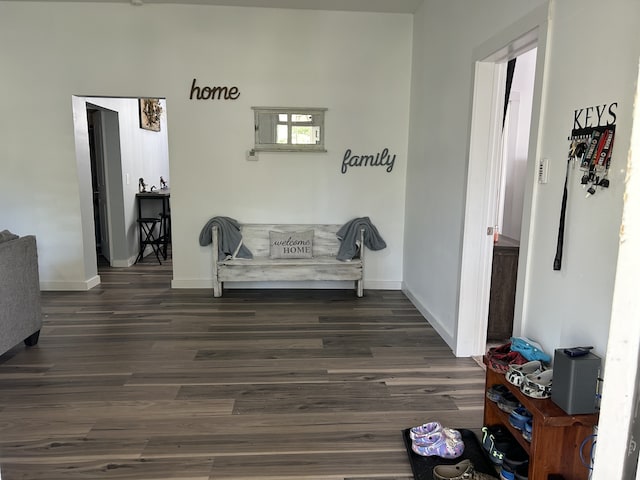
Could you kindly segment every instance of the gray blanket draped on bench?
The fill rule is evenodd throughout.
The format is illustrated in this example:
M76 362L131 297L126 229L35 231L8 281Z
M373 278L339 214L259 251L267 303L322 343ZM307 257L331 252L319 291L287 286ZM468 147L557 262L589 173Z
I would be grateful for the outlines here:
M216 216L209 220L202 229L199 236L199 242L202 247L212 243L212 228L215 224L219 231L218 254L218 260L221 261L227 258L242 258L249 259L253 258L253 254L242 242L242 236L240 232L240 224L233 218L221 216Z
M353 259L356 255L358 251L357 239L360 229L364 227L364 243L367 248L374 251L386 248L386 243L368 217L361 217L351 220L341 227L335 235L342 241L336 259L343 261L347 261ZM363 246L358 247L363 249Z

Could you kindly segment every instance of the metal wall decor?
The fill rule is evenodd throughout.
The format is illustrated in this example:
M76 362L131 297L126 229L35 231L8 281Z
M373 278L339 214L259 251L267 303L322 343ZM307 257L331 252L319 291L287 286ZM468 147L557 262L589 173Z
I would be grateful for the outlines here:
M396 158L396 154L391 155L388 148L384 148L382 151L375 154L352 154L352 149L347 149L344 154L341 169L341 174L346 174L350 167L385 167L386 173L391 173L393 169Z
M566 166L564 189L561 207L556 252L553 264L553 270L561 270L564 245L564 236L570 172L570 165L577 162L582 173L580 183L586 191L587 198L595 194L598 189L608 188L610 183L608 176L612 155L615 133L616 112L618 102L581 108L574 111L574 126L568 139L570 143Z

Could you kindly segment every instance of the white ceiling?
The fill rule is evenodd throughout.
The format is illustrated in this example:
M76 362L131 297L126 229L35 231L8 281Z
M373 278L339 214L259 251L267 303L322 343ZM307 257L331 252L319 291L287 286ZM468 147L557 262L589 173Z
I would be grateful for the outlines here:
M129 3L134 5L157 4L188 4L211 5L280 8L323 10L334 10L391 13L414 13L424 0L65 0L67 1L90 2L119 3ZM33 0L53 2L61 0Z

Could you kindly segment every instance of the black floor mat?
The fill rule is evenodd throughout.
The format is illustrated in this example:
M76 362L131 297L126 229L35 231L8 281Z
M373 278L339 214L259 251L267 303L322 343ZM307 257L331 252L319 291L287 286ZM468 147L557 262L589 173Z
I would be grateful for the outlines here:
M433 480L432 472L435 465L448 464L456 464L465 459L470 459L477 471L490 474L499 478L495 468L492 463L488 460L487 456L475 434L470 430L462 429L458 429L461 433L465 446L463 455L455 459L446 459L434 456L428 457L420 456L413 452L411 447L412 441L409 436L410 429L406 429L402 431L405 445L415 480Z

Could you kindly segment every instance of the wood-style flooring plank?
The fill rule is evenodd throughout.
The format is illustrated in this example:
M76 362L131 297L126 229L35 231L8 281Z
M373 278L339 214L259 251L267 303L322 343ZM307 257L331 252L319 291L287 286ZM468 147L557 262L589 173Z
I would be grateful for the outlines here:
M123 479L138 480L364 480L410 480L412 476L401 434L403 428L434 420L455 428L480 429L482 418L484 371L471 359L457 358L401 291L369 291L360 299L350 290L254 290L226 289L224 297L215 299L209 289L171 290L171 261L160 264L146 260L130 268L100 268L101 285L87 292L42 292L44 326L37 347L18 345L0 357L0 469L3 480L63 480Z

